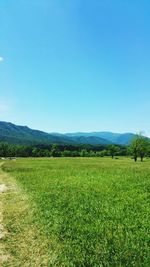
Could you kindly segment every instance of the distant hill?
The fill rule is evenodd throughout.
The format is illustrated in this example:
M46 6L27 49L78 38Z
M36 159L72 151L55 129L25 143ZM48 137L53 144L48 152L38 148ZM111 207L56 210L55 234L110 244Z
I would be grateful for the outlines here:
M25 126L20 126L13 124L9 122L0 122L0 141L4 141L9 143L16 144L28 145L37 144L45 144L56 143L60 144L64 143L69 144L73 142L73 141L68 138L69 137L61 136L62 137L57 136L47 133L37 130L30 129L29 127Z
M76 140L81 137L92 138L94 141L94 138L98 140L98 138L100 138L104 140L105 142L110 143L124 145L128 145L135 136L135 134L131 133L123 133L123 134L108 132L95 132L87 133L80 132L76 133L68 133L65 135Z
M60 134L61 133L47 133L42 131L30 129L29 127L25 126L19 126L9 122L0 121L0 142L6 142L14 144L30 145L39 144L50 144L54 143L61 144L70 144L74 145L79 144L83 144L100 145L113 144L128 145L131 141L135 135L132 133L126 133L122 134L109 132L98 132L84 133L84 132Z

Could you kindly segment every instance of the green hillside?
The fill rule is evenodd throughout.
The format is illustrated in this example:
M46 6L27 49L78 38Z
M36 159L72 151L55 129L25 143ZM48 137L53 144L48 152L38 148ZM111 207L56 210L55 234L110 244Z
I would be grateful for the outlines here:
M54 143L59 144L74 144L79 145L77 144L105 145L109 144L128 145L131 141L135 135L131 133L126 133L122 134L109 132L94 132L88 133L84 132L78 133L68 133L64 134L56 133L47 133L42 131L30 129L29 127L25 126L19 126L9 122L5 122L1 121L0 124L0 142L7 142L11 144L31 145L38 144L50 144Z
M26 126L21 126L15 125L11 123L7 122L0 122L0 141L5 141L9 143L18 144L28 145L35 144L40 144L59 143L71 143L74 142L67 137L66 139L65 136L61 137L52 135L38 130L33 130Z

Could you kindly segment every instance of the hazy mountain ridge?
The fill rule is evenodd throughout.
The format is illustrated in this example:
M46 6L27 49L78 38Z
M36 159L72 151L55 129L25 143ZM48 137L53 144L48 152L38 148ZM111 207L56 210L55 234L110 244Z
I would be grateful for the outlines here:
M73 133L67 133L66 136L74 138L80 137L82 136L90 138L89 137L101 138L110 143L116 144L120 144L125 145L130 143L128 142L130 142L133 137L134 139L135 134L131 133L125 133L119 134L121 133L116 133L104 131L105 132L97 132L85 133L81 132Z
M122 134L109 132L93 132L89 133L85 132L69 133L64 134L58 133L48 133L38 130L33 130L26 126L19 126L9 122L0 121L0 142L4 141L9 143L26 145L37 144L49 144L53 143L64 144L89 144L93 145L104 144L118 144L125 145L129 144L132 139L135 135L136 134L130 133L126 133Z

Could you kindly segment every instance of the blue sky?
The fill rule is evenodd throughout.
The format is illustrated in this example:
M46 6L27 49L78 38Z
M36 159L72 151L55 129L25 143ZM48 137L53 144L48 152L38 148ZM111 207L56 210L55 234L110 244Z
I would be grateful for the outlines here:
M143 131L150 136L150 28L150 0L144 0L38 0L0 0L0 120L10 121L17 124L26 125L32 128L44 130L50 132L57 131L62 132L85 131L102 131L107 130L117 132L132 132Z

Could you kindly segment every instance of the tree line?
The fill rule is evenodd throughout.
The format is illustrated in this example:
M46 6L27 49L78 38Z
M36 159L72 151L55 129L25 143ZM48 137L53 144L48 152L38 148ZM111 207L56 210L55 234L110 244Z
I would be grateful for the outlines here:
M148 138L146 138L139 134L134 138L129 146L115 145L112 144L108 145L99 145L95 146L91 145L63 145L59 144L43 145L26 146L22 145L15 145L2 142L0 144L0 157L7 157L11 158L16 157L100 157L109 156L113 158L120 156L131 156L136 162L138 157L140 157L142 162L145 156L150 158L150 143Z

